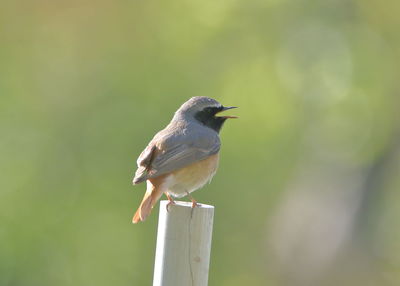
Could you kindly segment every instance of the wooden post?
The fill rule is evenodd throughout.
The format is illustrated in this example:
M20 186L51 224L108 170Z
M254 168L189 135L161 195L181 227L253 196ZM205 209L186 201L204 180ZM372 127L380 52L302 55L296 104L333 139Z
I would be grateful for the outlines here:
M175 205L170 204L167 212L167 207L168 201L160 201L160 209L157 242L154 275L153 286L207 286L210 257L212 233L214 210L213 206L201 204L193 209L191 203L176 201Z

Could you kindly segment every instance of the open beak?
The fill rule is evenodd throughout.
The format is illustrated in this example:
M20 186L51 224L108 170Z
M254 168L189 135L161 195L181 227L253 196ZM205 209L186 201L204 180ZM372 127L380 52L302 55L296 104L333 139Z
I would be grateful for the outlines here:
M238 107L223 107L223 109L219 112L218 113L228 110L233 109ZM228 119L229 118L239 118L236 116L217 116L219 117Z

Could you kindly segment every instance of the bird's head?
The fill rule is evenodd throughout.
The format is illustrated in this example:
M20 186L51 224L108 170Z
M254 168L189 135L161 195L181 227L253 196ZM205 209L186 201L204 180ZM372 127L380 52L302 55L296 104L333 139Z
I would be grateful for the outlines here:
M211 98L202 96L193 97L186 102L179 108L175 114L175 116L191 120L195 120L204 125L218 132L219 132L221 128L225 121L229 118L238 118L235 116L218 116L219 113L237 107L226 107L221 104L217 101Z

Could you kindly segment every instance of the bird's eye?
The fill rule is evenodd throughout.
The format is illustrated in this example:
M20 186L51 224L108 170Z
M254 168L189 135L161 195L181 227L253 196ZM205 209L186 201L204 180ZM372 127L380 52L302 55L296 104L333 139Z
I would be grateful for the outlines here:
M206 115L211 116L215 116L220 110L221 112L221 109L217 107L205 107L202 111L203 114Z
M203 109L203 113L204 112L209 114L212 113L212 109L209 107L207 107Z

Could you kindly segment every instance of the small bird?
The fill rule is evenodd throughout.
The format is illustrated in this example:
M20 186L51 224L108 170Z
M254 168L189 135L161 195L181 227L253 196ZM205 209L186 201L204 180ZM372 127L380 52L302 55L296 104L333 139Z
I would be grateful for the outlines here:
M147 188L143 199L131 222L136 223L146 220L153 207L164 193L167 197L170 205L174 203L173 197L180 198L188 195L191 199L193 208L197 203L189 194L200 188L210 181L215 174L218 166L220 145L219 131L228 118L238 118L234 116L216 116L220 112L237 107L225 107L214 99L202 96L197 96L188 100L176 111L171 121L164 129L157 133L140 155L137 161L138 168L133 179L134 185L147 181Z

